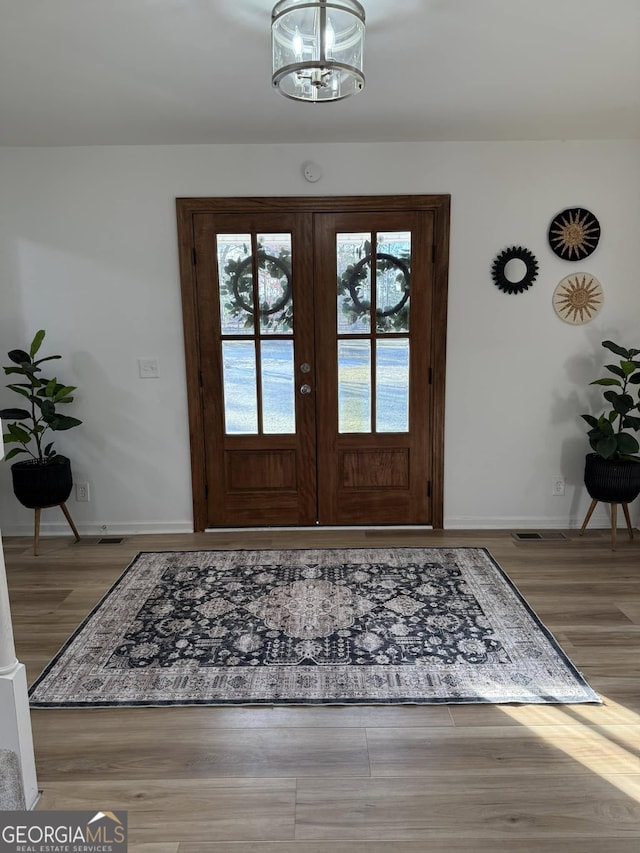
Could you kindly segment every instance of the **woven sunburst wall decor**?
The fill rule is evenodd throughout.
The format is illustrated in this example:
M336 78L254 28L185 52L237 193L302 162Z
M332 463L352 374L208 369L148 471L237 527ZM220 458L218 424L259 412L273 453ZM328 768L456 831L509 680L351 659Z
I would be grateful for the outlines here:
M566 322L575 325L580 325L590 322L601 310L604 299L603 289L599 281L592 274L581 272L566 276L558 284L555 289L552 300L554 309L559 317Z
M595 216L588 210L581 208L568 208L559 213L551 222L548 234L549 243L554 253L565 260L578 261L592 254L599 242L601 231L599 223Z

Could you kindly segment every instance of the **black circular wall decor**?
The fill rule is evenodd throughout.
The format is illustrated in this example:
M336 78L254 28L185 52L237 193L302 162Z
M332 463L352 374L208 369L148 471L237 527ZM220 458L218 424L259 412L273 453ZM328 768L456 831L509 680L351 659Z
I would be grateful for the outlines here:
M601 232L600 225L596 217L588 210L581 208L567 208L554 217L549 227L548 238L550 246L554 253L565 260L572 261L582 260L594 252L598 244Z
M500 290L509 294L520 293L528 289L537 277L538 271L538 263L534 255L527 249L520 246L514 246L503 251L495 259L492 266L492 278ZM522 261L526 268L525 273L519 281L511 281L505 274L507 264L513 259Z

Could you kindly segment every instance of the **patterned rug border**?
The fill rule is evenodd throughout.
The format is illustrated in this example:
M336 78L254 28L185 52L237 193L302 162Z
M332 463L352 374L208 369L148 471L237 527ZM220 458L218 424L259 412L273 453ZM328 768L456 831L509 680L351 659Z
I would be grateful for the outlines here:
M80 708L89 709L147 707L234 707L255 708L288 706L299 707L395 706L464 705L590 704L603 705L604 701L572 662L552 633L529 604L514 582L486 546L382 546L350 547L251 548L233 549L226 548L149 551L138 552L69 637L29 687L28 693L32 709ZM138 562L145 557L158 557L180 554L244 553L314 551L328 551L372 552L377 550L387 550L397 552L422 550L437 551L474 551L483 553L526 611L585 694L584 698L567 700L543 697L529 700L495 701L474 696L453 698L449 697L421 699L367 698L367 700L342 698L338 700L312 699L258 699L250 702L218 699L166 700L137 700L77 702L70 701L56 702L33 700L32 695L59 661L81 632L133 570Z

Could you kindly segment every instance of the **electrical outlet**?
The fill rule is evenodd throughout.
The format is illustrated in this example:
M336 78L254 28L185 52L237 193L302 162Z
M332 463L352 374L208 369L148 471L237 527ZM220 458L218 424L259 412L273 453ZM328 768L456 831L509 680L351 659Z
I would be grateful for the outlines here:
M90 502L90 497L89 484L85 482L81 483L76 483L76 501L81 502Z
M552 485L551 494L554 496L563 496L565 493L565 481L564 477L559 476L552 478Z

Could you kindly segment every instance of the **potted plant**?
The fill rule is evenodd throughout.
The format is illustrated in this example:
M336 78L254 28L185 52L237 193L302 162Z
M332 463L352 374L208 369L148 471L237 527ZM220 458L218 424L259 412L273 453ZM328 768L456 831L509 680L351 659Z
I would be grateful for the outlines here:
M640 445L632 433L640 429L640 401L632 396L633 386L640 386L640 361L636 360L640 349L627 349L607 339L601 345L619 357L618 363L605 365L606 370L612 375L595 380L589 384L608 387L603 395L610 407L598 417L588 414L581 415L590 428L587 434L593 452L586 456L585 483L592 500L626 504L640 495Z
M17 378L6 386L28 402L28 408L7 408L0 410L0 418L8 421L3 439L6 445L14 444L18 445L7 452L5 459L9 460L20 454L25 454L30 458L16 462L11 466L14 492L19 501L26 507L37 509L49 506L63 505L71 493L72 479L69 459L56 453L52 441L47 440L49 431L68 430L82 423L79 419L58 413L58 407L72 402L76 387L61 384L56 377L48 378L43 375L41 364L61 358L58 354L36 359L45 335L45 330L38 330L27 352L19 349L10 351L7 356L13 364L4 367L4 373Z

